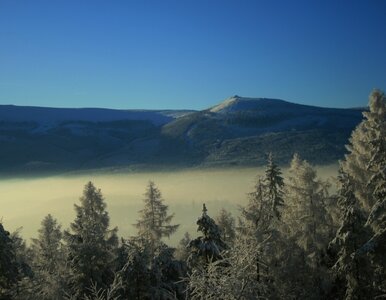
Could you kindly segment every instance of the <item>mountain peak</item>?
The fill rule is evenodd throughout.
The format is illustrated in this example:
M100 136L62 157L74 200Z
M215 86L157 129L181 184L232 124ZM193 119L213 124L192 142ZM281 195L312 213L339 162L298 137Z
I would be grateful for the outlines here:
M234 95L226 99L219 104L210 108L209 111L215 113L225 113L248 109L260 109L262 105L267 105L265 104L271 103L271 104L280 102L281 103L289 103L283 100L264 98L260 98L242 97L238 95Z
M217 113L225 110L235 104L240 98L240 97L236 95L231 97L230 97L224 100L224 101L217 105L211 108L210 107L210 112L212 112Z

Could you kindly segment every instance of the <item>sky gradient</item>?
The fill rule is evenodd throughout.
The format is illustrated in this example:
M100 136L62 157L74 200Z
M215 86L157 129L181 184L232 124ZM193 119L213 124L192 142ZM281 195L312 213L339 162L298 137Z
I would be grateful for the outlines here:
M357 107L367 105L368 96L373 88L386 89L386 0L309 0L277 1L175 0L127 0L123 1L51 0L0 0L0 104L63 107L98 107L132 109L206 109L235 94L248 97L278 98L298 103L329 107Z

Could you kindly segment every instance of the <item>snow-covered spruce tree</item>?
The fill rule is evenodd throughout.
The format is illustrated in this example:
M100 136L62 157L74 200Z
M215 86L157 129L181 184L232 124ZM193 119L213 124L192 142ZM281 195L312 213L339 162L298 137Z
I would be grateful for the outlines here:
M39 234L37 239L32 239L32 245L33 257L32 266L34 271L33 286L33 294L40 299L54 300L57 299L63 299L65 294L65 254L62 239L63 236L60 224L49 214L41 221L41 227L38 232Z
M2 223L0 223L0 299L11 299L11 295L12 289L16 284L20 278L19 275L18 265L16 257L16 254L12 240L10 237L10 233L4 229Z
M186 275L186 268L184 262L174 259L174 249L161 242L157 246L153 251L148 240L138 237L133 237L123 241L123 246L120 250L120 263L121 269L117 273L121 280L120 296L124 299L169 299L173 300L178 299L185 299L186 285L182 280Z
M120 250L120 262L122 277L123 290L122 297L133 299L171 299L180 293L180 286L174 282L178 282L182 276L181 265L173 258L174 250L161 241L163 237L168 237L176 231L179 225L170 225L174 215L168 215L168 206L164 204L161 193L154 183L150 181L147 187L144 200L145 206L140 212L140 218L135 225L138 230L138 235L123 241L123 244Z
M21 236L21 228L19 228L10 235L16 255L16 259L18 266L20 278L16 285L13 289L13 295L12 299L19 300L23 300L34 299L34 297L30 298L27 298L31 290L31 281L33 277L32 262L31 257L32 259L33 254L31 250L27 245L25 240Z
M251 232L255 235L263 238L263 234L267 233L269 229L270 225L271 213L271 206L266 200L264 196L264 187L262 178L259 177L256 182L253 192L248 193L249 200L247 206L241 208L241 212L242 218L238 220L240 223L237 229L243 234L247 234Z
M257 281L256 276L256 262L252 253L260 251L260 245L250 242L250 240L240 239L237 237L235 241L235 247L228 251L224 252L221 259L208 263L205 268L194 268L190 273L187 281L190 299L211 299L215 300L220 299L227 299L232 300L241 299L245 300L260 299L267 299L267 294L266 280L261 276Z
M219 278L226 278L227 274L224 273L225 266L222 264L224 251L228 248L221 236L221 231L216 223L207 213L207 209L204 203L201 217L195 222L198 226L197 230L204 234L190 241L187 247L190 252L187 262L190 269L189 276L187 281L189 292L191 299L221 299L222 292L222 288L219 284Z
M299 248L289 260L298 266L299 271L302 270L306 273L300 275L304 280L301 286L295 283L297 293L302 293L294 296L296 297L306 297L310 299L319 299L324 297L327 275L327 268L325 268L322 259L328 246L328 242L332 239L329 227L332 222L326 210L325 199L329 196L326 193L325 185L317 178L316 170L308 163L295 154L290 165L288 181L285 188L286 202L286 206L283 212L283 220L285 224L283 234L287 237L290 244L295 243ZM295 266L288 263L288 268L291 269Z
M203 235L191 240L187 247L190 249L190 254L188 260L188 265L191 267L196 267L201 268L206 266L209 262L213 262L222 258L222 252L228 248L221 236L221 232L218 226L212 218L207 214L207 210L205 204L203 204L202 216L198 219L196 223L198 227L197 231L201 231Z
M247 195L249 199L247 206L241 208L241 217L239 220L239 224L238 229L241 236L238 240L239 242L252 244L256 246L261 244L264 240L271 238L272 207L265 197L264 185L262 179L258 178L253 191ZM256 280L258 282L263 273L267 273L262 269L262 265L266 266L263 256L260 248L260 252L256 250L250 253L251 256L255 262L256 270L256 274L253 276Z
M372 272L371 276L372 282L371 290L368 294L378 298L386 296L386 259L384 254L386 251L386 156L386 98L383 92L376 90L370 95L370 101L369 103L370 111L364 113L365 119L357 128L366 127L364 139L368 142L368 155L363 157L362 161L366 167L364 171L368 180L365 186L365 193L368 197L366 202L362 203L364 209L368 212L366 224L365 226L372 230L370 239L356 251L355 256L356 260L367 258L371 263ZM357 191L361 191L365 183L361 181L355 186ZM356 173L351 170L350 175L355 178ZM346 164L351 161L349 155L346 159Z
M272 238L271 231L272 215L272 206L265 197L265 188L262 178L258 177L253 191L247 195L249 199L247 206L241 208L241 217L239 220L239 227L238 225L239 236L234 247L237 248L243 248L249 251L248 255L253 266L253 268L249 268L249 270L254 272L248 275L254 279L252 285L255 286L259 285L264 280L266 283L267 273L267 268L266 259L262 245L266 245L267 241ZM262 293L260 290L260 296Z
M386 108L385 94L377 89L370 94L369 101L369 111L363 112L364 119L352 133L349 144L347 148L350 153L345 156L345 160L341 162L344 171L351 176L353 181L354 191L356 197L365 211L369 213L376 201L374 197L374 189L368 186L371 179L377 172L376 168L372 167L369 168L369 164L374 158L377 152L381 151L382 139L384 142L385 136Z
M118 257L120 269L117 273L122 285L119 289L119 295L124 299L172 299L183 299L186 290L185 285L181 281L182 277L185 275L183 265L180 261L175 260L173 256L175 250L160 241L154 250L149 240L139 236L130 238L122 241L122 247L120 247Z
M151 242L152 248L156 248L158 243L160 242L162 237L169 237L178 229L179 225L170 225L171 222L175 214L168 215L168 206L163 203L164 202L160 191L152 181L150 181L147 187L144 200L145 205L143 209L139 211L140 215L140 218L135 225L138 230L138 235L146 239Z
M77 298L81 298L86 295L90 294L90 289L94 284L99 288L105 288L113 281L113 274L112 263L115 258L118 241L116 233L118 228L109 229L109 217L104 199L100 190L96 188L92 182L88 182L85 186L82 197L80 199L81 205L75 205L76 218L71 225L71 231L65 231L64 236L66 243L68 255L68 260L70 269L69 282L72 294Z
M366 223L366 225L371 227L373 229L374 233L370 240L372 244L372 248L371 257L373 262L375 275L374 282L376 287L375 289L376 296L382 295L386 297L386 216L386 96L382 93L373 94L374 100L371 104L378 113L379 122L373 121L369 118L371 122L370 125L374 130L376 134L375 138L371 142L374 154L371 159L368 165L368 169L371 169L374 173L368 184L369 188L374 190L374 195L373 193L375 203L372 207Z
M121 278L122 286L120 290L120 296L124 299L134 299L138 300L143 299L149 299L150 295L151 282L150 265L153 255L151 252L150 242L142 237L133 237L126 240L122 239L122 246L119 247L118 256L117 260L119 269L118 274Z
M147 187L144 200L145 206L140 212L140 218L135 225L138 230L138 237L148 244L150 254L147 263L147 267L149 275L150 287L148 290L148 297L152 299L171 299L171 295L179 293L179 285L174 284L182 274L182 268L173 256L175 249L168 247L161 239L170 236L178 230L179 224L170 224L175 214L168 214L168 206L164 204L164 200L160 191L151 180Z
M232 246L235 238L236 232L235 223L235 219L232 215L231 213L224 209L221 209L219 215L215 217L215 220L221 232L222 240L230 247Z
M154 257L151 263L151 287L150 291L151 295L150 299L168 300L183 299L185 298L186 288L185 284L183 284L182 279L186 274L186 269L184 263L173 258L175 249L170 247L163 243L156 249Z
M272 154L269 154L264 176L262 177L258 177L253 191L248 194L249 200L247 206L241 209L243 219L248 223L248 227L258 231L258 234L263 234L269 231L271 227L276 227L281 218L281 210L284 205L283 193L284 183L280 168L274 163Z
M330 223L330 219L325 207L325 200L328 196L321 182L317 177L316 171L307 161L302 160L296 153L291 162L289 173L288 182L285 189L287 206L285 213L285 221L288 226L290 236L294 238L301 248L303 248L307 257L307 263L318 265L317 258L318 254L325 249L329 240L328 231L328 227Z
M261 263L256 260L255 254L261 252L261 243L249 236L239 235L235 238L233 248L227 250L225 243L221 239L221 235L215 223L207 214L205 204L202 217L198 220L199 230L205 234L189 244L192 254L189 261L192 268L187 281L191 299L264 299L264 295L267 295L266 290L265 281L259 271Z
M367 170L370 170L373 174L366 186L372 191L373 205L368 216L367 225L371 226L374 231L378 233L386 229L386 98L383 92L378 91L374 91L371 96L370 103L370 112L365 112L364 114L367 119L368 127L373 133L370 143L371 151L372 155L367 165Z
M281 216L281 212L280 211L284 204L283 195L284 182L280 168L274 162L272 153L269 153L268 158L267 165L265 171L265 175L263 180L264 188L264 195L265 201L267 201L271 207L272 217L276 219L276 220L280 220Z
M284 182L281 176L281 172L277 165L273 162L272 155L269 155L265 174L263 178L259 177L252 192L248 194L249 201L245 208L241 208L241 216L238 229L239 235L235 248L253 249L249 254L254 263L254 273L249 276L255 279L254 286L263 286L265 289L259 291L259 295L271 298L279 297L276 286L279 282L277 277L283 273L283 268L278 267L283 265L281 256L286 245L286 237L281 235L281 212L284 206L283 193ZM248 247L253 244L256 250Z
M342 212L342 217L341 224L334 239L329 243L329 253L333 260L333 266L331 270L334 277L334 285L330 297L336 299L365 299L368 295L368 287L371 285L369 279L371 277L369 271L369 262L363 257L354 258L353 254L357 251L358 248L366 242L369 236L369 231L364 227L366 220L364 213L360 208L354 193L352 180L349 175L340 170L339 178L340 186L338 197L338 204Z

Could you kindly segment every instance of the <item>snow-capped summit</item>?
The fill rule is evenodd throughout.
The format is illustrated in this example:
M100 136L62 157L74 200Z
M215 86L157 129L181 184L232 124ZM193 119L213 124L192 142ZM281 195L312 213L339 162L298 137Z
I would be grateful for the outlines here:
M287 102L282 100L265 98L255 98L243 97L235 95L226 99L219 104L209 109L210 112L215 113L220 113L222 114L246 110L258 110L263 108L266 109L268 104L270 106L275 106L278 104L282 105Z
M236 95L231 97L230 97L225 100L219 104L211 108L210 107L210 112L218 113L219 112L229 109L229 107L233 106L237 101L240 97Z

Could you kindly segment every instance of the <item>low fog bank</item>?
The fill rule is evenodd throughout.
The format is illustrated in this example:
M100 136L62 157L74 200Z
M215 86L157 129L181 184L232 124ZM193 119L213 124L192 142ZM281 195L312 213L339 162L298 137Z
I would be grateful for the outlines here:
M55 176L43 178L6 179L0 180L0 218L8 230L13 231L22 227L21 232L22 236L27 239L37 236L37 231L44 216L50 213L62 223L62 228L66 229L75 217L73 203L78 204L84 186L88 181L92 181L96 187L100 188L106 200L111 226L119 226L119 236L126 237L137 234L133 225L138 217L138 212L143 206L143 196L148 180L154 181L162 193L170 213L176 213L172 223L181 224L179 230L171 237L169 244L176 245L186 231L196 236L196 220L201 214L202 203L206 203L210 216L215 217L222 208L229 210L234 216L238 216L238 207L247 203L247 193L251 191L254 185L256 177L264 172L264 167L258 168L235 168L223 169L187 170L160 172L147 172L110 174L96 173L61 176ZM329 179L333 183L332 177L337 176L338 164L323 166L317 166L318 174L322 179ZM282 173L286 174L287 168Z

